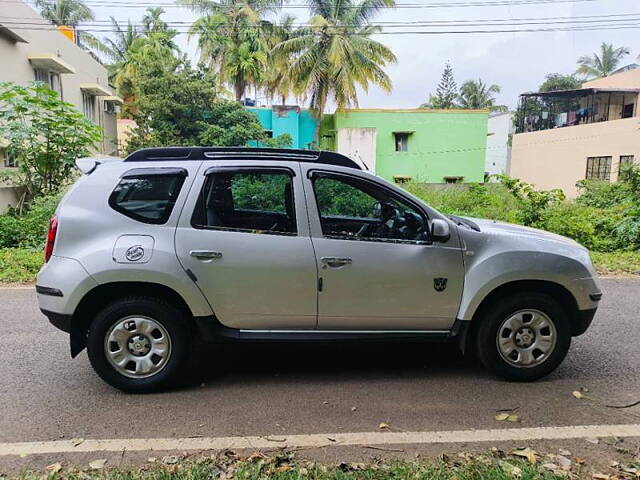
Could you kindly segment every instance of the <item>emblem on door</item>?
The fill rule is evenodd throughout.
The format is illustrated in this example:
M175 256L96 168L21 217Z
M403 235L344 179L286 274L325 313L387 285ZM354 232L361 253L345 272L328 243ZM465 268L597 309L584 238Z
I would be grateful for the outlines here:
M434 288L437 292L441 292L445 290L447 285L447 278L437 277L435 278L434 279Z

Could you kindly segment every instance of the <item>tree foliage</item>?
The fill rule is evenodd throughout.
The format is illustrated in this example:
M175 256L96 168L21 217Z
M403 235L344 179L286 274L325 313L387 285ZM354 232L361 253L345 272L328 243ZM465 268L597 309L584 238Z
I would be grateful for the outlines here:
M396 57L388 47L370 37L380 31L380 27L370 24L371 20L380 9L394 5L394 0L309 0L308 4L311 15L309 25L296 30L292 37L278 44L273 50L272 54L290 56L290 73L302 97L309 99L310 107L315 111L318 118L322 115L329 100L333 100L339 109L358 105L358 86L366 92L371 84L380 86L384 91L391 91L391 80L383 69L388 64L396 61ZM318 141L319 121L315 136Z
M620 65L624 57L626 57L631 51L626 47L615 47L611 44L604 42L600 46L600 51L589 55L584 55L578 59L578 68L576 72L589 78L604 77L613 73Z
M424 108L447 109L456 108L456 100L458 97L458 89L454 78L452 66L447 62L436 90L436 95L430 95L427 103L420 106Z
M268 139L255 114L248 112L240 103L218 99L215 76L205 68L192 68L189 63L183 60L178 63L173 71L167 72L161 67L147 66L139 80L139 93L133 118L137 125L133 130L126 148L130 152L143 147L181 145L212 145L233 146L244 145L251 140L270 142L291 143L290 137L284 138Z
M88 155L90 151L101 138L101 129L89 120L72 105L61 101L56 93L40 82L35 82L27 87L5 82L0 84L0 137L8 141L7 154L15 159L18 168L11 177L12 181L26 190L26 199L49 195L59 190L71 177L77 158Z
M500 92L500 88L497 84L487 85L480 79L476 80L469 80L463 83L460 89L460 93L458 97L458 107L464 109L487 109L493 111L506 111L507 107L503 105L496 105L495 95Z
M552 73L545 76L545 81L540 85L539 90L541 92L546 92L577 89L581 88L582 81L574 75L565 75L557 73Z

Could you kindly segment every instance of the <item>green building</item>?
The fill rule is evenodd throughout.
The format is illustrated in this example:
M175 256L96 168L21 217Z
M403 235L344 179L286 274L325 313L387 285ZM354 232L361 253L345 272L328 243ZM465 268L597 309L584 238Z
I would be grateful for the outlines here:
M320 127L320 148L340 152L366 165L369 170L390 181L402 182L411 180L422 183L483 182L487 133L488 111L480 110L383 109L350 109L337 111L333 114L324 115ZM316 121L309 110L303 110L296 106L274 106L270 108L247 108L257 114L263 127L274 137L288 132L293 139L292 148L313 149Z
M488 111L462 110L397 109L352 109L336 111L334 115L326 115L321 126L321 146L333 149L363 163L379 176L391 181L401 182L411 180L422 183L483 182L488 116Z
M292 143L291 148L300 149L308 149L313 148L315 132L317 121L309 110L303 110L298 106L274 106L268 108L264 107L247 107L247 110L256 114L262 126L267 132L270 137L276 137L282 134L289 134L292 138ZM250 142L249 146L260 146L258 142Z

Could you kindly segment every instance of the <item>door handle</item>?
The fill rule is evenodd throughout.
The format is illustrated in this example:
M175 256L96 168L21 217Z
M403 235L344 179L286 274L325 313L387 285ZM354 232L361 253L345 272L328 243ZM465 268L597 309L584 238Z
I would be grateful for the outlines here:
M344 257L321 257L321 261L326 268L327 265L331 267L338 267L353 263L352 258Z
M189 255L202 260L207 259L218 259L222 257L222 253L218 251L204 250L190 250Z

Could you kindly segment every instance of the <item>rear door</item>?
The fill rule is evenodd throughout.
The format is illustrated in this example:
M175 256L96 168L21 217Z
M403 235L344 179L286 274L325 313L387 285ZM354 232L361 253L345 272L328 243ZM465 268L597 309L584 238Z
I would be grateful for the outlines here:
M315 328L317 309L317 269L309 232L299 167L298 163L260 162L259 166L233 166L222 161L204 162L201 178L196 180L181 216L175 242L176 251L183 266L195 274L198 285L209 301L218 319L225 325L232 328L258 330Z

